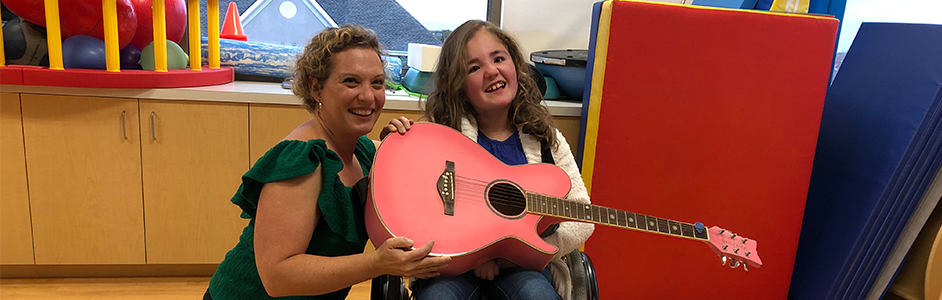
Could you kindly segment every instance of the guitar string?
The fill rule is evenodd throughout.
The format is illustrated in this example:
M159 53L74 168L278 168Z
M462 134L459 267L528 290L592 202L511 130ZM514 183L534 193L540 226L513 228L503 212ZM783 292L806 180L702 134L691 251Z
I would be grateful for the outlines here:
M496 203L500 205L504 205L519 209L525 208L527 205L518 199L523 198L528 199L518 190L491 189L490 194L498 197L487 197L492 203ZM458 183L464 183L478 189L467 189L474 195L470 197L472 201L484 203L486 200L484 196L484 191L491 182L460 176L455 176L459 179ZM585 205L572 202L568 200L545 195L535 194L540 196L551 197L546 200L559 200L564 201L562 206L564 207L568 204L571 206L580 206ZM591 211L590 215L594 216L598 215L597 218L601 218L601 212ZM578 216L563 214L554 214L571 218L575 218ZM545 213L550 213L550 211L543 211L542 207L534 211ZM465 192L464 188L457 192ZM537 199L530 199L533 201L540 201ZM462 184L463 188L466 185Z
M459 176L458 177L458 182L462 188L457 190L455 195L460 195L475 204L486 204L488 198L492 204L503 205L517 209L525 209L528 205L520 198L527 199L519 190L491 189L489 198L484 196L484 191L491 182ZM551 209L543 207L535 204L531 211L582 220L574 210L568 213L552 213ZM584 204L579 204L563 199L557 199L565 202L561 205L564 209L568 205L581 207ZM601 211L588 211L589 216L597 216L596 219L601 219ZM530 201L539 202L539 199L530 199ZM604 222L613 224L617 225L617 222ZM553 204L542 201L545 205ZM545 200L556 200L556 197ZM465 189L465 185L473 187ZM583 214L587 213L583 210Z
M491 189L488 193L490 197L485 197L485 191L492 182L461 176L455 176L459 179L457 182L461 188L456 191L456 196L461 195L464 200L466 197L469 203L478 204L487 204L489 198L492 204L503 205L513 208L520 209L525 209L528 205L524 202L532 200L536 202L541 200L535 199L529 199L517 189L510 190L502 189ZM626 227L635 228L628 225L626 219L624 225L620 224L617 215L612 219L613 213L606 208L601 206L591 205L590 208L584 209L583 214L587 213L593 217L593 221ZM548 209L532 207L531 210L542 213L548 213L559 216L571 218L579 220L585 220L578 217L578 212L560 213L553 214ZM649 216L645 216L646 222L648 218L655 218L655 223L661 220L669 222L675 222L681 225L694 225L688 223L658 218ZM564 201L563 210L569 204L577 207L581 207L586 204L572 202L565 199L557 199ZM538 194L534 194L539 196L552 197L547 200L557 200L556 197ZM644 215L631 213L637 218ZM643 230L658 231L657 229L645 229ZM608 222L602 222L603 216ZM463 188L467 185L473 188ZM526 199L521 202L521 198ZM604 208L605 212L601 212ZM627 220L627 213L625 217Z
M519 190L492 190L492 196L488 197L484 196L488 184L473 183L481 180L469 180L461 180L457 183L467 183L470 188L466 188L464 184L458 184L456 192L456 202L474 205L487 205L489 199L491 204L504 205L518 209L525 209L527 205L519 201L521 194ZM653 232L665 233L675 235L696 238L691 230L684 231L682 227L673 233L658 230L660 222L653 228L643 228L628 225L628 214L624 215L623 224L618 221L618 216L611 218L612 213L606 208L598 206L593 206L586 211L583 208L583 215L590 214L593 218L587 220L578 216L577 209L573 209L566 213L552 213L549 209L545 209L541 207L539 209L531 208L531 211L563 217L571 218L572 220L587 221L591 221L626 228L630 228ZM650 222L648 219L653 218L656 223L660 220L671 222L672 220L662 219L633 213L638 220L641 216L645 216L645 223ZM584 207L583 203L568 202L576 207ZM692 227L692 224L677 221L673 221L682 225L685 224ZM603 215L605 216L607 221L602 220ZM601 208L598 210L594 210L595 207ZM540 201L533 198L534 202ZM600 210L605 209L605 214ZM641 222L636 220L636 224Z

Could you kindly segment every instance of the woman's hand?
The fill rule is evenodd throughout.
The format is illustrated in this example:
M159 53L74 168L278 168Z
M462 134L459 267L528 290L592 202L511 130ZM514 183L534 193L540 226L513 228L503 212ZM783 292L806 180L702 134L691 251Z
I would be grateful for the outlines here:
M405 134L411 127L411 126L415 121L411 120L404 116L399 117L391 120L382 130L380 134L380 140L384 139L389 133L396 131L401 134Z
M482 279L488 280L492 280L498 276L500 272L500 267L496 260L491 260L484 263L474 268L473 271L474 275Z
M406 277L429 278L441 275L437 271L447 266L452 258L445 256L428 256L435 241L431 241L421 248L412 249L414 242L407 238L401 237L389 238L373 252L372 262L374 266L384 274L398 275Z

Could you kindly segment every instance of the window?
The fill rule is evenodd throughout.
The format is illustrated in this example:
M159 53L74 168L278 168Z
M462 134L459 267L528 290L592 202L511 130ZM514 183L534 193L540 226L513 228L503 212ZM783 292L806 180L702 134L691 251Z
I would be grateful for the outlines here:
M229 2L235 2L242 18L243 30L251 41L303 47L311 36L322 29L350 23L362 25L377 32L381 42L392 55L405 55L408 43L417 43L439 45L455 27L470 19L499 19L501 0L303 0L220 0L220 23L224 20ZM202 9L205 10L206 0L201 0ZM204 19L202 35L206 35Z
M922 23L929 24L942 24L942 1L934 0L847 0L844 16L842 23L833 72L834 76L840 67L844 56L850 47L862 22Z

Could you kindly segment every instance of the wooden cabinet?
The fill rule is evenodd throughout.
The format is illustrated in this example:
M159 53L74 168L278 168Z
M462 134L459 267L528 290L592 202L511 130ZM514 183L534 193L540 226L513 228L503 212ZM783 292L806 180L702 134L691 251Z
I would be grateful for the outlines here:
M137 99L0 93L0 152L3 160L0 169L0 265L79 265L212 264L220 262L236 242L248 220L240 219L240 208L229 201L241 183L240 178L256 160L298 126L313 117L299 105L240 104L215 102L144 100ZM404 116L417 121L422 112L402 110L384 110L368 137L378 139L382 128L394 117ZM578 118L557 118L557 124L572 145L577 142Z
M554 121L557 128L566 139L574 156L576 155L579 141L580 117L562 117L558 116L554 117Z
M301 124L313 118L312 115L300 105L279 105L249 104L250 132L250 145L251 166L271 148L281 141L285 137Z
M143 207L142 206L141 155L137 99L101 98L21 94L21 102L29 188L29 196L36 264L145 264Z
M239 186L241 177L249 168L249 151L248 104L140 100L144 213L148 264L174 264L219 263L227 252L238 242L238 237L248 221L239 217L241 210L229 201Z
M33 250L26 168L19 95L8 93L0 93L0 156L2 160L0 164L0 264L33 264Z

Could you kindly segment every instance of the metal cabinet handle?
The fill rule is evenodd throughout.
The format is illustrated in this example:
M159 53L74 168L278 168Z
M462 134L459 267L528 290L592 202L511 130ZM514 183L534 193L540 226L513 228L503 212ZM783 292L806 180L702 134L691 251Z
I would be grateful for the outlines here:
M153 140L157 140L155 130L155 112L152 112L151 115L151 124L152 134Z
M126 110L124 111L122 111L122 130L125 141L126 140L129 138L127 138L126 121Z

